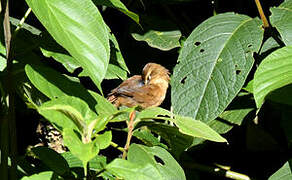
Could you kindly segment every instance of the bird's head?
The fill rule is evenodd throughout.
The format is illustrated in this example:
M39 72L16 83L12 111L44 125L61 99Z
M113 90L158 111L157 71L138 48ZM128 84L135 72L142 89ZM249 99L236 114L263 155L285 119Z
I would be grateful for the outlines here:
M147 84L164 84L168 86L168 84L170 80L169 74L170 74L168 70L164 67L158 64L154 63L149 63L145 65L142 72L142 78L144 83Z

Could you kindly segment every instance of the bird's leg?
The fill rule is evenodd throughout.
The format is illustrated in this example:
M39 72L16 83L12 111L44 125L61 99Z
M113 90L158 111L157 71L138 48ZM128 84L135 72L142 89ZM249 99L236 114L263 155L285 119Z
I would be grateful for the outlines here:
M125 145L124 150L122 157L122 159L125 159L127 155L128 150L130 145L130 143L133 133L134 124L135 114L135 110L134 110L130 113L129 118L129 123L127 123L128 129L128 133L127 140Z

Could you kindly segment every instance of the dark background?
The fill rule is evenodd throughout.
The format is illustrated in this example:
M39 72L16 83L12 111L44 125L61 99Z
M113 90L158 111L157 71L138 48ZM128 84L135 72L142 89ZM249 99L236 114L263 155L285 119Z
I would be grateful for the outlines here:
M235 171L245 174L255 179L266 179L276 170L281 167L287 158L291 156L286 141L283 142L284 136L279 129L278 124L269 124L278 120L281 115L276 110L272 109L267 105L261 116L265 119L260 128L253 125L247 117L242 126L233 128L231 131L224 135L229 141L229 145L217 143L206 142L201 145L191 148L178 160L184 168L188 179L195 179L197 170L194 168L185 164L186 161L209 165L219 164L229 166ZM188 37L194 28L205 20L213 15L214 10L218 13L233 12L247 15L251 17L257 17L258 13L254 0L217 1L214 5L210 0L194 0L189 2L171 3L159 3L168 1L143 0L144 6L139 0L129 1L123 1L128 9L138 13L140 17L146 16L156 16L170 21L181 30L183 37ZM124 58L131 73L129 76L140 74L145 64L149 62L155 62L163 65L171 71L176 64L179 49L177 48L167 51L163 51L150 47L144 42L139 42L133 39L129 32L133 29L137 28L134 22L125 15L115 9L107 8L102 14L105 21L115 35L119 43ZM16 107L22 107L17 110L17 120L19 152L23 155L27 146L35 144L37 141L35 134L35 129L39 119L41 118L35 111L29 110L24 111L27 106L18 98ZM24 0L19 0L10 2L10 16L21 19L28 7ZM105 94L109 93L111 89L115 88L122 80L103 80L102 87ZM267 17L270 15L269 8L274 6L278 6L282 1L266 0L261 2ZM25 22L45 31L32 12ZM97 91L97 89L92 82L87 78L82 78L81 81L85 87ZM126 133L119 132L113 135L122 146L126 138ZM200 179L225 179L210 174L200 172ZM106 152L102 152L104 155L117 157L120 153L111 147ZM57 63L49 63L49 65L64 73L67 73L61 65ZM165 102L162 105L163 108L170 109L170 93L168 92ZM124 124L117 124L123 127ZM141 23L143 27L143 21Z

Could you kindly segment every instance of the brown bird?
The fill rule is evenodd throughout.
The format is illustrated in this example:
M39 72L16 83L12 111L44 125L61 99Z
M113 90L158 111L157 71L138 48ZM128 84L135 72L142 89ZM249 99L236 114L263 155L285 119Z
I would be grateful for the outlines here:
M135 75L129 78L123 82L116 88L112 90L107 99L117 107L123 106L132 107L136 105L140 106L144 109L148 107L154 107L158 106L162 103L165 98L166 92L170 81L169 72L167 69L160 65L155 63L147 63L144 67L141 75Z

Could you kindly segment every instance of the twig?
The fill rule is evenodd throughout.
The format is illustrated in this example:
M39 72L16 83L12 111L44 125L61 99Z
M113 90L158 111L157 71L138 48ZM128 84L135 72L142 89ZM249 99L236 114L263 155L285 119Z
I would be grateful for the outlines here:
M263 27L266 28L270 27L269 26L268 20L267 19L265 15L261 5L260 0L255 0L256 5L260 15L261 19L263 23Z
M122 152L124 152L124 148L117 146L119 145L113 142L111 142L110 145L115 148Z
M134 110L130 113L129 118L129 123L127 124L128 126L128 132L127 141L125 145L122 157L122 159L126 159L128 149L129 149L131 139L133 134L134 124L135 114L135 110Z
M193 163L186 163L185 162L184 167L191 169L194 169L205 172L214 174L218 176L221 176L237 180L250 180L250 176L249 178L247 175L232 171L228 169L225 169L217 167L213 167L199 164L195 163L191 162Z
M28 9L23 17L20 21L18 25L17 26L17 27L14 32L15 33L17 33L24 23L24 22L30 13L32 9L30 8L28 8Z

